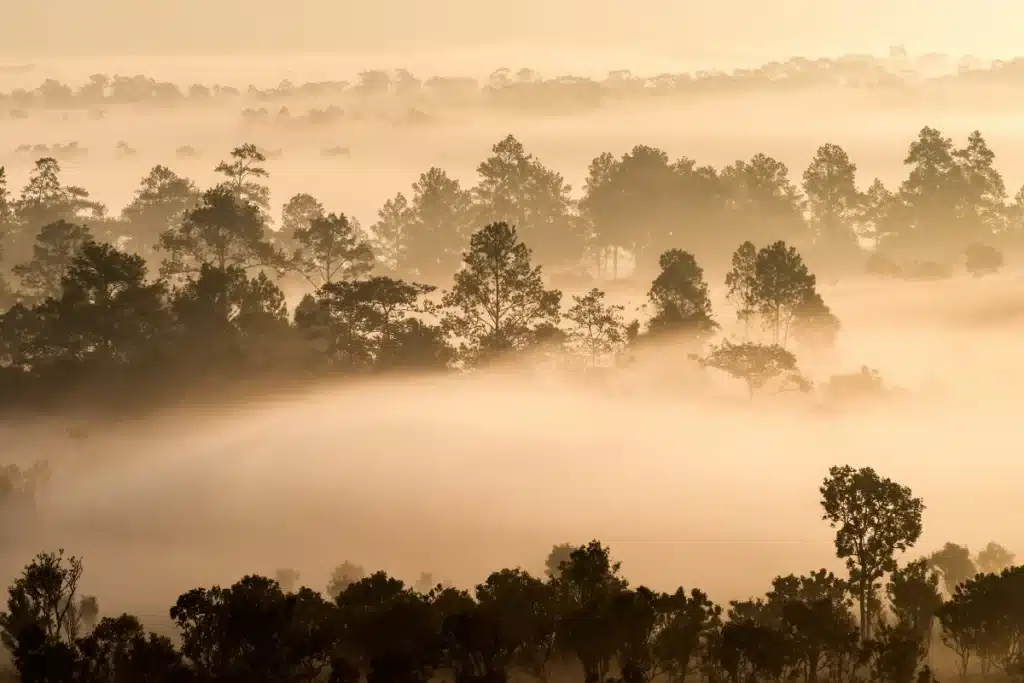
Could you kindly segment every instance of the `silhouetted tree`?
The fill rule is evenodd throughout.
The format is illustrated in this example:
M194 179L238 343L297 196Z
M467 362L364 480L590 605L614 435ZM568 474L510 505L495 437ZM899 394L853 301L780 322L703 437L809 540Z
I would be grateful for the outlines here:
M267 161L266 155L251 143L246 143L233 149L230 155L231 161L221 161L214 170L226 177L224 185L240 204L251 204L258 208L261 217L265 219L270 209L270 191L263 181L270 175L262 165Z
M835 544L838 558L845 558L859 602L861 635L865 640L871 637L868 597L876 591L876 584L885 574L896 569L896 552L904 552L915 544L922 531L921 518L924 506L921 500L913 496L910 489L880 476L870 467L855 469L849 466L834 466L820 488L824 517L836 531Z
M161 272L168 275L198 272L204 264L222 270L234 267L246 269L264 266L281 266L283 255L270 244L258 206L237 198L231 189L219 186L204 192L200 203L185 214L180 226L166 231L160 237L160 248L169 254L161 267Z
M464 268L456 273L453 288L443 296L442 304L450 309L445 321L450 330L461 339L469 356L478 361L511 351L519 351L534 345L545 324L556 324L559 318L560 291L543 287L540 266L533 267L530 262L531 252L519 239L515 228L503 223L494 223L472 235L469 249L464 256Z
M662 254L659 260L660 272L653 282L648 293L648 298L654 311L648 325L651 333L675 332L688 334L700 342L719 327L713 318L707 283L703 276L703 271L691 254L674 248Z

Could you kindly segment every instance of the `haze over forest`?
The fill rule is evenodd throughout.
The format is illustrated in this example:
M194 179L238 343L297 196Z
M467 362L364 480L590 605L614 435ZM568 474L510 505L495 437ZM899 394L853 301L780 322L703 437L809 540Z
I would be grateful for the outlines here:
M525 0L507 8L467 2L95 2L58 1L5 7L0 36L0 578L13 580L39 550L85 556L80 594L97 599L68 622L32 617L80 666L95 654L84 640L97 617L134 612L145 627L181 639L183 618L171 618L166 607L195 586L229 586L248 573L274 577L286 593L306 584L326 595L324 624L351 617L339 592L380 589L360 568L401 577L414 604L440 609L443 585L471 591L501 567L523 567L545 585L517 575L540 603L580 588L559 576L558 558L613 587L605 543L633 587L701 589L726 611L701 626L701 678L712 682L729 664L717 638L748 617L770 631L779 625L729 603L774 590L771 579L825 569L797 601L826 585L845 637L867 641L869 601L883 633L913 640L910 675L926 664L952 680L960 662L946 646L969 603L1024 605L1024 584L1011 551L1024 549L1024 513L1016 504L1024 315L1024 59L1015 55L1015 14L1001 1L814 3ZM877 474L900 515L884 533L903 534L869 590L853 581L829 523L829 487L869 486ZM932 596L906 635L900 581ZM25 673L16 624L0 612L0 635ZM602 644L624 683L632 683L623 644ZM197 665L183 634L189 677L164 682L224 680ZM450 644L430 653L429 674L455 667ZM1005 674L1024 662L970 648ZM958 603L952 595L977 570L1004 578L979 580ZM581 606L558 603L558 639ZM1024 609L1012 608L1015 634L1024 648ZM457 683L503 683L497 678L455 675ZM262 586L267 605L289 600ZM347 581L322 591L345 566Z

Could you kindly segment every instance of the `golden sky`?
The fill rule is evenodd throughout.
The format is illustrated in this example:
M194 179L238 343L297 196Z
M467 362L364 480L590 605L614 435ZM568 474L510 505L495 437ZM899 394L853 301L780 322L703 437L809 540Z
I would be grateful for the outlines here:
M882 52L889 44L904 43L912 52L933 51L996 57L1012 54L1020 47L1019 28L1024 12L1013 0L785 0L774 3L760 0L520 0L513 2L470 0L286 0L47 0L39 2L10 0L0 14L0 55L9 58L116 55L387 51L400 49L433 50L462 45L613 46L672 49L687 55L769 56L833 54L854 51Z

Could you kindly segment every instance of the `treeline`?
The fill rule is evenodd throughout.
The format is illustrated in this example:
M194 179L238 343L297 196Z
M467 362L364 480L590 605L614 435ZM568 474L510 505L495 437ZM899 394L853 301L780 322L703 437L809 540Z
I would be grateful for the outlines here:
M131 203L115 219L81 187L63 185L56 160L41 158L17 200L0 183L0 212L5 262L11 265L0 328L0 383L9 402L105 392L124 395L226 385L223 380L292 381L340 374L477 367L526 352L566 360L554 350L570 348L583 365L601 368L627 360L638 343L672 332L696 343L686 352L703 365L721 368L746 382L751 393L767 387L811 388L797 367L789 342L831 343L839 327L802 255L809 252L818 262L899 274L895 258L903 256L907 275L948 275L966 247L967 267L977 274L999 269L1003 255L985 241L1012 244L1020 232L1020 201L1009 203L990 151L976 132L960 150L933 129L925 128L908 154L909 178L893 193L876 181L865 193L857 189L854 166L840 147L824 145L804 174L804 195L789 181L786 166L762 154L719 171L684 159L673 163L662 151L640 146L618 159L605 153L593 161L583 198L576 202L559 174L545 167L509 135L479 167L480 182L469 190L436 167L421 176L408 200L402 193L387 202L369 230L344 213L329 213L312 195L298 194L283 206L279 227L273 228L265 156L254 145L243 145L216 168L224 181L205 191L161 165L151 170ZM649 283L647 320L625 321L623 306L609 304L592 278L617 275L620 256L630 258ZM735 324L713 315L702 261L720 264ZM591 292L568 299L544 277L538 261ZM290 312L280 285L290 283L311 292ZM869 371L855 376L857 385L876 392L880 379ZM866 233L877 243L870 254L859 243ZM932 256L937 261L909 261L907 255Z
M279 569L274 578L250 574L229 587L196 588L182 594L168 613L177 630L175 640L146 631L138 619L128 614L99 618L101 605L80 593L83 561L60 552L39 554L9 588L8 608L0 614L0 638L10 652L21 683L347 682L425 682L442 677L461 683L504 683L515 677L547 681L554 677L591 683L701 680L710 683L756 683L781 680L890 683L935 681L929 662L954 663L958 674L1018 676L1024 659L1024 568L1013 566L1014 555L993 542L975 557L964 546L949 544L927 557L900 562L921 536L923 503L907 488L868 468L832 467L820 488L823 517L834 528L837 556L846 561L849 578L823 569L775 578L765 595L720 606L697 587L666 592L630 584L607 547L598 542L554 546L542 577L518 567L496 570L471 591L422 580L412 587L382 571L368 574L349 561L336 568L324 594L299 585L299 571Z
M498 68L485 80L462 76L420 78L406 69L371 69L359 73L354 80L322 81L297 84L287 80L272 88L193 84L187 87L139 74L134 76L95 74L77 88L48 78L35 89L16 89L0 95L0 106L21 113L34 108L65 110L124 104L167 106L221 102L243 99L253 102L269 102L303 98L377 98L389 96L411 101L435 101L440 103L512 105L554 103L596 106L606 101L670 96L689 97L757 91L787 92L826 87L842 87L871 92L900 92L927 95L930 87L947 89L951 86L987 86L1018 87L1024 80L1024 59L997 60L987 64L964 57L955 65L942 54L913 59L905 55L885 58L868 55L847 55L835 58L791 58L783 62L769 62L759 67L639 76L626 69L610 71L603 80L569 75L546 78L533 69ZM931 76L921 73L935 70L935 59L944 63L945 76Z

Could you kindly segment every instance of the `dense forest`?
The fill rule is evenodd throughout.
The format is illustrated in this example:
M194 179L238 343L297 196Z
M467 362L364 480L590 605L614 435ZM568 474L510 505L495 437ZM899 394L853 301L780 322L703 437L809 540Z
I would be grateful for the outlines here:
M471 591L432 582L426 575L412 587L382 571L368 573L350 561L336 567L324 593L302 586L298 570L282 567L271 577L248 575L229 587L196 588L181 594L169 611L176 633L147 633L138 618L128 614L102 617L99 601L81 593L83 561L62 551L38 554L10 586L6 610L0 613L0 636L23 683L346 682L402 683L452 679L457 683L498 683L513 680L643 683L695 681L745 683L777 681L903 683L935 681L935 675L1020 678L1024 642L1024 569L1014 565L1014 555L994 541L974 556L965 546L951 543L919 559L905 560L921 535L924 504L910 489L868 468L832 467L820 487L822 517L835 531L835 554L846 563L848 576L823 569L775 578L765 595L720 606L700 589L680 587L668 593L629 583L608 548L598 541L554 546L541 577L518 567L495 570ZM9 503L31 508L32 487L7 493Z
M0 322L0 386L5 404L19 407L109 396L140 406L144 397L250 382L291 382L392 371L466 371L526 353L564 367L605 369L628 362L638 346L673 333L685 358L745 380L751 394L766 387L812 389L798 369L793 344L822 346L833 341L841 325L822 298L814 270L834 279L867 272L883 277L944 278L961 268L979 276L999 270L1024 242L1024 193L1010 200L983 135L973 132L962 148L927 126L907 150L908 177L892 191L878 181L859 190L855 165L840 146L822 145L796 185L785 165L761 153L718 170L641 145L619 158L602 153L591 164L582 197L510 135L480 164L478 185L467 189L439 168L431 168L405 193L387 201L370 227L304 193L288 199L274 220L264 153L250 143L238 147L216 168L224 181L204 190L160 164L143 179L133 201L114 217L83 188L62 183L59 161L42 157L18 196L10 191L0 168L0 223L5 271ZM616 285L628 263L631 281L648 289L647 306L634 320L601 289ZM723 274L730 312L713 311L706 272ZM877 389L878 377L866 370L857 376L869 389ZM306 293L290 310L283 289ZM557 282L582 293L564 298Z

